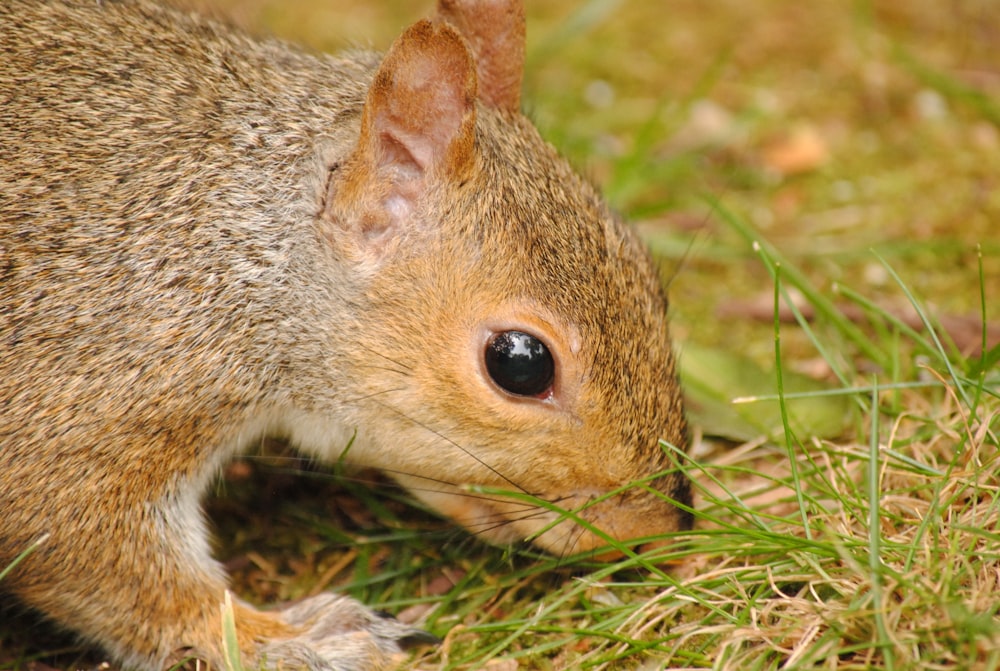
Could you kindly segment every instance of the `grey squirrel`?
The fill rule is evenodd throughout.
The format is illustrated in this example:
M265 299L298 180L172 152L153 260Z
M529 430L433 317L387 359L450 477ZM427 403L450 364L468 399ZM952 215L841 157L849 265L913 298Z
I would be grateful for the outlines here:
M612 539L646 538L691 526L689 483L672 470L659 438L684 449L687 430L668 335L667 306L654 266L642 244L520 113L525 13L515 0L440 0L436 18L410 26L382 58L377 54L312 55L277 41L257 41L218 23L140 0L7 0L0 4L0 567L45 536L0 588L104 648L129 667L159 670L189 655L223 666L221 609L227 581L211 554L199 500L224 463L263 436L282 436L310 456L359 464L386 470L428 504L496 544L525 538L556 554L603 547L602 535L502 496L467 496L469 485L524 492L573 510L643 477L650 481L581 510L578 515ZM271 612L233 603L240 655L247 668L380 669L418 632L344 597L323 595Z

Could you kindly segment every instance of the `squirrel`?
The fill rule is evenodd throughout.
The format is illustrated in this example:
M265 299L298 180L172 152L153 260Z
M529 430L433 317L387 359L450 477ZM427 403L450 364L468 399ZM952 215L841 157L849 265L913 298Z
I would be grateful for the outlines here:
M223 668L225 575L212 555L200 499L226 463L261 437L281 437L308 456L384 470L431 507L495 544L528 539L553 554L598 551L610 539L651 539L691 527L690 486L659 441L685 449L687 433L661 282L645 246L521 113L525 13L517 0L440 0L434 17L407 28L384 55L355 50L338 56L313 54L277 40L255 39L219 22L141 0L8 0L0 4L0 568L34 547L0 584L5 593L102 647L128 668L161 669L191 656ZM238 654L247 668L361 671L382 668L404 648L429 636L343 596L326 594L266 612L232 599ZM553 504L532 506L519 493ZM553 511L574 510L577 523Z

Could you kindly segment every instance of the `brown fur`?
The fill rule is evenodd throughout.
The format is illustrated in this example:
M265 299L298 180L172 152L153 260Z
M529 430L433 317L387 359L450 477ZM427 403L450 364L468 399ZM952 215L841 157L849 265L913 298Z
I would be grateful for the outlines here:
M224 575L212 558L198 500L224 461L264 434L286 437L309 454L336 461L356 433L349 460L387 470L438 509L497 543L533 536L557 518L502 498L468 498L464 485L518 489L572 508L668 467L657 439L684 447L685 427L658 276L639 241L517 112L523 55L523 12L517 2L443 0L438 23L420 22L403 34L380 64L377 55L310 56L278 42L257 42L217 24L140 1L7 0L0 13L0 567L46 533L49 539L9 576L2 587L136 667L157 669L189 652L220 664ZM250 666L356 670L380 668L412 631L349 600L327 595L269 614L236 603L241 652ZM516 327L544 340L558 363L552 395L545 399L513 397L492 384L481 362L487 334ZM613 538L628 539L684 529L689 515L636 488L579 513ZM598 547L600 538L563 520L534 540L557 554ZM688 483L671 474L651 483L674 500L689 502Z

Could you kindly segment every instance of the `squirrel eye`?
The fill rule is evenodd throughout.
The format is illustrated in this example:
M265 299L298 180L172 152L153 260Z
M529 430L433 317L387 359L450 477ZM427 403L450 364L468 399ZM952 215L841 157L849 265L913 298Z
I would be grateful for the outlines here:
M518 331L507 331L492 336L486 345L485 360L487 371L495 383L505 390L513 394L523 396L543 396L553 384L555 364L551 354L542 341L532 335Z

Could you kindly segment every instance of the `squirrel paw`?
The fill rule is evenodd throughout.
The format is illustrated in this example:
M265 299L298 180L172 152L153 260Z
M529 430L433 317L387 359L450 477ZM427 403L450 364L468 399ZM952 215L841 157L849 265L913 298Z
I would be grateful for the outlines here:
M331 594L322 594L285 608L277 613L283 621L299 630L299 635L289 639L268 641L257 650L263 667L306 669L310 671L369 671L392 667L393 662L398 663L402 652L414 646L439 643L439 639L424 631L401 623L390 616L372 610L350 598Z

